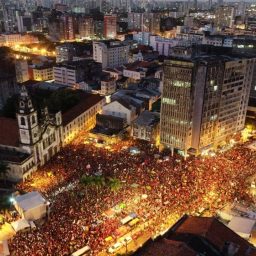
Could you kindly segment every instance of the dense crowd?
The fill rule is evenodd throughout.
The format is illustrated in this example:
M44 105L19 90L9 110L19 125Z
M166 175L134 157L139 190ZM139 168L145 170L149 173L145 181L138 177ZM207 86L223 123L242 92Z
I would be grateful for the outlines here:
M92 144L76 143L66 147L44 167L35 174L32 179L18 185L18 189L25 191L39 190L52 203L50 217L46 222L35 230L30 232L17 234L9 244L11 255L45 256L50 255L68 255L86 245L90 246L92 250L92 255L97 255L101 251L109 246L105 240L107 236L118 237L117 231L121 225L119 220L130 212L135 212L145 221L150 219L152 222L149 228L150 232L155 232L159 225L166 220L167 216L172 212L181 217L184 213L195 214L202 209L207 210L210 215L214 213L228 202L236 200L241 200L249 204L253 201L247 190L246 178L254 174L256 169L256 154L244 145L237 145L227 152L211 157L199 158L190 156L186 161L179 155L172 156L167 152L159 153L154 146L144 142L127 141L116 144L112 149L98 148ZM100 171L106 177L114 177L120 180L123 187L117 191L113 191L107 186L97 187L84 185L78 182L83 175L92 175ZM102 213L121 203L126 206L111 219ZM129 146L137 146L141 153L133 155L129 153ZM142 195L148 195L143 200L139 199Z

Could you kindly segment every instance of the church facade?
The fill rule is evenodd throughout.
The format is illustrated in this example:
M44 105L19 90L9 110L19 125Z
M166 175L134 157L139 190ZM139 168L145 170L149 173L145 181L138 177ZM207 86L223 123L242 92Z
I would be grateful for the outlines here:
M72 141L77 134L83 129L90 129L96 122L96 114L100 112L105 102L105 98L98 95L85 95L85 100L67 112L63 114L59 112L50 115L47 108L43 109L39 121L38 113L34 106L25 86L22 86L20 94L16 116L16 120L4 117L0 117L0 161L8 162L9 168L7 178L13 181L25 180L31 176L33 172L43 165L49 160L65 145Z

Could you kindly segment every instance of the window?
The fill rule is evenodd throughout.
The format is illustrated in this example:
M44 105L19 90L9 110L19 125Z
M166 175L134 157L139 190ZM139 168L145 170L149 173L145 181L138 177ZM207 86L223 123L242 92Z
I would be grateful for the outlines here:
M35 116L33 114L32 119L32 123L33 125L36 121L35 120Z
M176 99L168 98L163 98L163 103L165 103L171 105L176 105Z
M21 125L25 125L25 118L23 117L21 117L20 120Z

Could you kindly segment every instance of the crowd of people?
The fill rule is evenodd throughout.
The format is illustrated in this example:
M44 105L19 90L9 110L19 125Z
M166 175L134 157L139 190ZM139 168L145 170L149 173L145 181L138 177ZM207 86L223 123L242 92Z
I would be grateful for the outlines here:
M168 152L159 153L158 149L149 143L130 140L126 142L121 142L107 149L103 147L95 147L94 143L86 144L77 142L67 146L46 165L42 168L29 180L18 185L18 189L25 192L36 190L40 192L52 203L50 217L37 229L27 233L19 233L10 241L9 246L12 255L16 256L25 255L33 256L68 255L86 245L90 246L93 255L97 255L110 246L105 237L112 236L118 236L117 231L121 225L120 220L130 212L134 212L145 221L150 220L149 231L153 234L172 212L179 218L185 213L195 214L204 208L211 216L227 203L236 200L251 203L253 199L248 192L248 186L245 181L256 172L256 153L243 145L235 145L232 149L212 157L190 157L186 160L177 154L173 156ZM83 175L93 175L100 172L104 178L113 177L120 180L122 187L117 191L113 191L107 186L102 185L101 187L87 186L79 182ZM124 207L111 218L103 213L116 206L123 202ZM137 154L130 154L129 149L133 145L141 151ZM142 200L141 195L146 195Z

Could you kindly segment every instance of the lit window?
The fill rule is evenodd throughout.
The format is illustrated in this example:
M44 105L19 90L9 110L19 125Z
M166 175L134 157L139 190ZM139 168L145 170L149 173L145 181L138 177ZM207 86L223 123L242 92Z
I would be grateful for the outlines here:
M214 91L217 91L218 90L218 86L214 86Z
M176 99L168 98L163 98L163 103L170 105L176 105Z
M188 88L190 87L190 82L187 82L178 80L174 80L173 82L173 86L177 87L181 87Z

